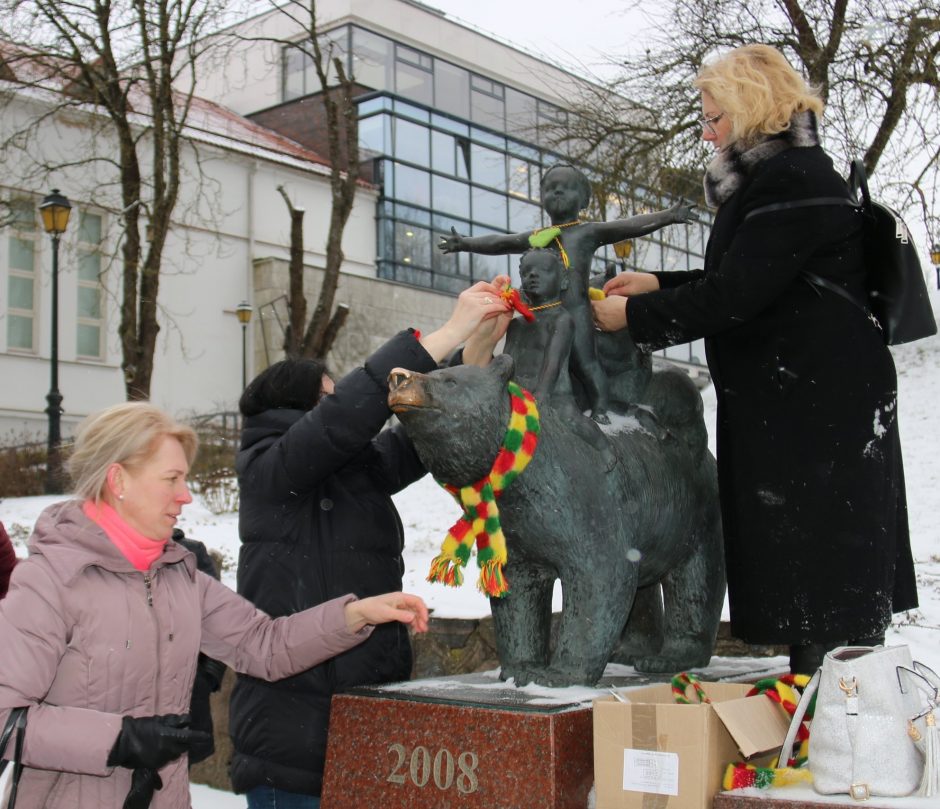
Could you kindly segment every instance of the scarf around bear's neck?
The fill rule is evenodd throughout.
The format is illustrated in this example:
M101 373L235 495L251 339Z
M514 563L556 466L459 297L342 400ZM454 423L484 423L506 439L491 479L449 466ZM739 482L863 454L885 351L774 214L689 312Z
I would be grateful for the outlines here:
M716 208L725 202L738 190L757 164L791 148L805 148L819 145L818 125L816 115L811 110L796 113L791 119L789 128L779 133L735 141L717 153L707 168L704 179L705 200L709 207Z

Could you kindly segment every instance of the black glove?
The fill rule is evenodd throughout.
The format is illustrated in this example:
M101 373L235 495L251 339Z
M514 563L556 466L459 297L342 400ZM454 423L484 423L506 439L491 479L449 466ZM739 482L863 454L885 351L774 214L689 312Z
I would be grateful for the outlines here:
M122 766L133 769L144 768L157 770L187 752L193 744L205 743L209 737L206 733L189 729L190 718L188 714L180 715L168 715L136 718L123 717L122 729L108 757L107 766Z
M162 788L163 782L156 770L144 768L138 768L133 770L131 787L121 809L148 809L152 800L154 791Z

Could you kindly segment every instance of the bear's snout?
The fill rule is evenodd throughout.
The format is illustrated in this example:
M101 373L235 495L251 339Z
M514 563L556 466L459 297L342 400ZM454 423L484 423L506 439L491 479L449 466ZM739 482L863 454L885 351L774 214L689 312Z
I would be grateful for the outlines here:
M421 375L402 368L395 368L390 373L388 379L389 387L388 406L396 413L411 407L420 407L424 402L424 394L420 379Z

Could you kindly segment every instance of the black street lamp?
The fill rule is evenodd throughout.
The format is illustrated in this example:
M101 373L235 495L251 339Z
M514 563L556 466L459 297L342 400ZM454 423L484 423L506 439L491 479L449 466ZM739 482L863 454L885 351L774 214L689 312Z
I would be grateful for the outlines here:
M48 405L45 411L48 415L47 470L45 489L46 494L59 494L63 492L60 419L62 411L61 403L63 398L58 389L58 252L60 235L65 231L69 220L71 205L66 197L60 194L58 189L53 189L51 193L44 198L39 207L44 229L51 237L53 249L52 259L51 312L51 383L47 399Z
M236 308L236 315L242 328L242 389L244 390L247 385L247 352L246 341L247 327L252 317L253 309L251 305L246 301L242 301Z
M940 242L935 242L932 246L930 252L931 261L934 266L937 277L937 288L940 289Z

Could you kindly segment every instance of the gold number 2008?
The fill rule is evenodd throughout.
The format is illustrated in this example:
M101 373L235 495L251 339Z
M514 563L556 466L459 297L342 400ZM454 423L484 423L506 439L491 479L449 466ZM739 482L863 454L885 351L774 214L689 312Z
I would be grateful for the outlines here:
M477 791L479 786L476 772L478 765L478 756L472 752L461 752L456 759L456 768L454 755L445 748L440 748L432 758L430 751L424 746L416 746L409 757L407 748L403 745L397 743L389 745L388 752L396 755L396 760L386 781L403 785L410 779L415 786L423 789L431 779L439 790L446 791L454 785L460 794L470 794Z

